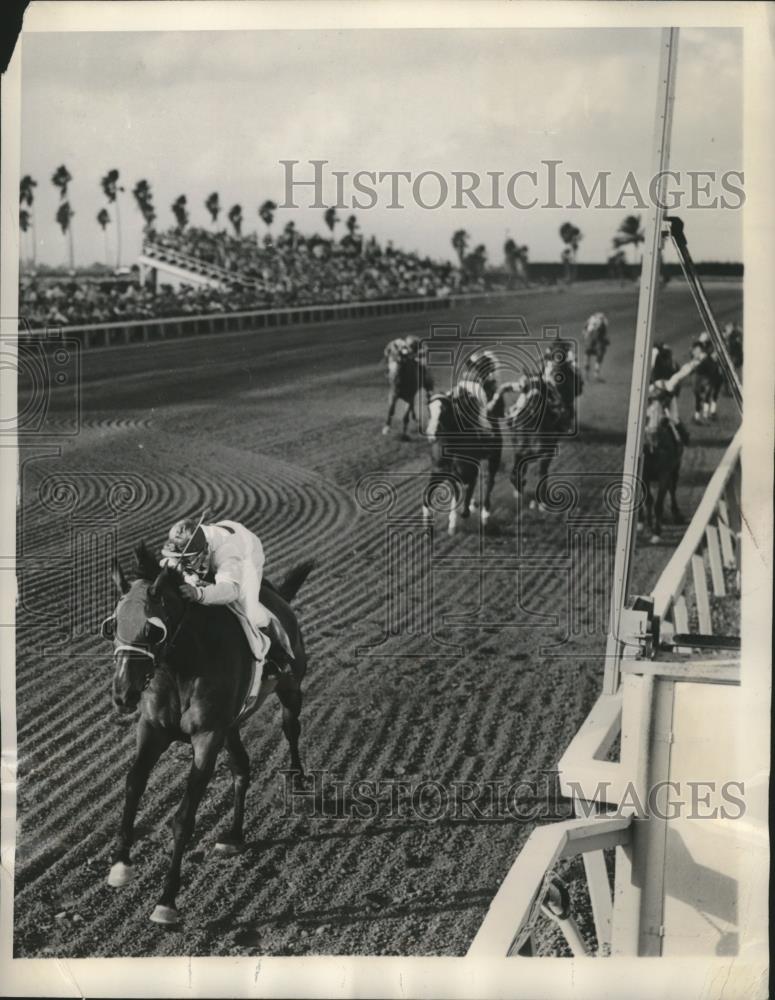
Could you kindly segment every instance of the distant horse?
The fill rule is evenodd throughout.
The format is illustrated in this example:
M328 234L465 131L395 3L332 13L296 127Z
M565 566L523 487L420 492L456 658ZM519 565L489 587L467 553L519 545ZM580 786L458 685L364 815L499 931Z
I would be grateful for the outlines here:
M665 412L665 399L658 397L650 401L647 408L646 429L643 456L643 477L646 490L646 524L652 532L650 542L657 543L661 538L664 498L669 493L673 522L679 525L684 523L684 518L677 505L676 492L684 446L680 433ZM651 490L656 484L656 500Z
M703 358L693 376L693 387L695 403L695 409L692 420L696 423L706 423L710 420L715 420L717 402L724 383L723 372L718 362L709 352Z
M507 413L507 425L512 435L514 458L510 477L518 507L524 496L528 465L538 461L538 484L544 481L557 448L556 439L568 430L568 417L562 400L556 388L542 377L535 375L524 375L512 386L519 394L517 400ZM546 510L536 490L529 504L530 509Z
M388 435L398 399L408 404L403 417L403 428L401 440L408 440L408 427L410 415L417 425L418 420L415 410L415 400L421 388L427 394L433 390L433 383L424 363L415 357L407 347L401 347L397 352L393 364L389 367L388 376L390 385L387 417L382 433Z
M429 404L430 417L426 433L431 443L432 470L425 492L423 514L426 519L432 518L431 504L434 494L446 489L450 491L448 534L454 536L459 517L467 518L472 508L473 493L479 476L481 462L487 463L483 502L480 515L481 524L486 525L491 515L491 497L496 474L500 466L502 454L502 434L482 412L481 402L458 384L453 391L432 395Z
M112 576L122 596L113 615L103 623L102 636L114 640L113 702L122 714L139 710L135 757L127 776L123 816L112 853L109 885L122 887L136 876L130 858L137 808L152 768L173 741L190 742L194 753L186 791L173 820L173 850L161 897L150 918L158 924L176 924L180 920L176 906L183 852L193 832L197 809L212 775L220 749L225 746L233 779L233 817L230 830L218 838L216 850L229 855L242 850L244 804L249 778L249 759L240 738L241 711L251 683L253 657L238 618L225 606L205 606L184 601L178 591L183 578L175 568L162 568L143 544L136 549L139 577L129 586L118 564ZM294 777L305 780L298 748L302 699L301 682L308 666L300 626L289 604L310 572L313 563L304 562L291 571L278 589L263 581L259 600L277 617L288 639L292 660L279 641L273 638L257 700L244 716L251 715L272 692L276 693L283 707L283 731L289 743Z
M730 359L739 376L743 365L743 334L741 329L734 323L727 323L722 334L726 344Z
M565 344L559 344L545 352L546 365L543 376L543 380L555 388L566 414L566 431L575 425L577 397L583 392L583 379L573 359L569 345Z
M609 343L608 334L608 324L607 317L602 313L598 312L589 317L583 331L585 360L584 369L587 378L591 374L596 380L600 379L601 366Z

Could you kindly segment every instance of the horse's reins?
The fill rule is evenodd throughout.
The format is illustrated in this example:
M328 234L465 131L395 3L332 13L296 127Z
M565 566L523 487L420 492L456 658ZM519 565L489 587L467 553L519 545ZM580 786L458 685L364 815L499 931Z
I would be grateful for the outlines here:
M187 617L191 605L187 602L184 611L172 637L166 647L173 650L179 633ZM193 539L196 532L201 526L207 514L209 509L205 508L200 517L196 527L189 538L179 558L181 562L187 551L190 544ZM165 636L163 641L166 640L166 627L165 630Z
M172 649L182 626L186 619L190 606L186 604L183 614L169 643L167 643L168 630L166 624L157 616L150 617L146 620L163 631L162 637L156 645L157 649L166 644L168 649ZM149 649L127 641L121 641L117 634L120 643L114 647L113 657L123 651L142 655L152 660L155 666L157 654ZM208 508L204 509L196 526L179 557L182 561L196 532L201 526L208 512ZM146 679L145 688L149 684L150 678L150 673Z

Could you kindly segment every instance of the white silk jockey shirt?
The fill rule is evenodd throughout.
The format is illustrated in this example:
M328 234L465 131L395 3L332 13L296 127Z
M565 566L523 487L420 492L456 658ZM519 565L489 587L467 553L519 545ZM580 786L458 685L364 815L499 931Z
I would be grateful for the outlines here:
M210 572L214 578L214 583L200 583L202 590L202 603L206 605L227 605L240 619L252 650L257 659L263 660L270 640L258 630L270 624L271 616L259 600L259 593L265 560L263 547L258 537L238 522L224 520L212 525L202 526L210 551Z

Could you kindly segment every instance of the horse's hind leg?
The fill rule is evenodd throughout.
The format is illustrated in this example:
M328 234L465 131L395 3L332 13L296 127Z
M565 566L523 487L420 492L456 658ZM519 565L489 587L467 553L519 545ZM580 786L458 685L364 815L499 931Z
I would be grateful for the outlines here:
M137 741L135 758L127 775L125 789L125 801L121 823L111 858L112 865L108 878L108 884L116 888L124 886L134 878L135 872L130 862L131 858L130 853L134 838L134 825L137 809L151 771L170 741L164 731L153 728L142 719L137 727Z
M219 837L214 849L222 854L230 855L238 853L244 848L243 831L244 805L250 774L250 768L248 755L241 740L239 730L235 728L228 731L226 737L226 745L229 766L233 777L233 818L231 828L227 834Z
M501 448L498 448L497 453L488 456L487 463L485 490L480 518L483 525L486 525L489 520L491 513L491 499L497 472L500 467L501 461Z
M305 776L303 767L299 752L299 740L301 729L300 717L303 699L302 692L296 679L287 674L282 677L277 691L282 707L282 723L283 731L289 745L291 760L291 771L294 778L303 781Z
M221 732L206 732L193 735L191 739L194 757L189 776L185 793L173 820L173 851L161 898L150 918L153 922L161 924L177 924L179 920L176 904L176 896L179 889L182 860L185 848L193 833L197 809L213 773L217 756L225 735Z

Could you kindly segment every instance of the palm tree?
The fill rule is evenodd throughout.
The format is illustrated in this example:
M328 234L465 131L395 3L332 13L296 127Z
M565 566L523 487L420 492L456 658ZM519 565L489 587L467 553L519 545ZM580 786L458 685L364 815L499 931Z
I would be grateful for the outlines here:
M503 247L505 264L507 269L512 276L516 275L516 264L519 253L519 248L513 238L508 238L505 242Z
M56 220L60 227L64 235L68 236L69 263L71 271L74 267L74 256L73 237L71 221L74 214L68 200L61 201L56 213Z
M358 228L358 224L357 219L355 215L350 215L347 219L345 224L349 234L352 239L355 240Z
M335 226L340 220L334 207L328 207L324 213L324 219L325 223L333 237Z
M124 189L119 183L119 171L114 168L109 171L103 178L102 176L100 183L107 200L108 204L115 204L117 240L116 263L117 268L121 266L121 238L120 207L118 197L118 193L123 193Z
M51 178L52 184L60 190L60 200L64 201L67 197L68 187L72 177L65 165L60 165Z
M178 197L172 205L171 208L176 220L178 232L182 233L189 221L189 214L187 208L187 197L183 194Z
M483 277L487 259L486 247L481 243L469 254L464 258L464 267L472 278L478 280Z
M578 247L583 235L580 229L569 222L566 222L560 227L559 234L562 240L566 245L566 249L563 253L562 259L566 266L566 277L569 282L575 279L576 269L576 260Z
M31 210L34 200L34 193L33 189L37 186L37 182L29 175L25 175L21 178L20 185L20 206L26 205L28 210L21 209L20 214L20 224L23 232L27 232L29 227L31 231L32 261L34 267L36 258L36 244L34 220L34 216ZM22 218L26 219L22 227Z
M267 230L270 230L274 220L274 214L277 209L277 205L272 200L267 200L258 208L258 215L267 227Z
M613 245L615 249L629 245L633 247L633 256L637 255L637 246L645 240L645 235L641 227L641 217L632 215L625 217L613 238Z
M233 227L237 237L241 236L241 231L243 220L241 205L235 203L228 212L228 218Z
M156 217L151 188L149 182L144 179L140 179L136 184L132 193L143 216L144 222L144 229L147 233L151 230L152 224Z
M217 192L212 192L205 201L205 206L212 218L213 226L215 227L217 223L217 219L221 209L220 207L219 196Z
M468 233L463 229L453 232L451 243L458 255L459 261L462 266L470 238Z
M105 246L105 254L106 266L108 263L108 256L109 258L108 250L107 227L111 221L109 213L106 208L102 208L97 214L96 218L103 231Z

